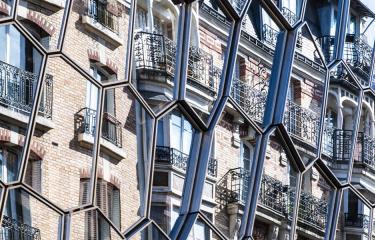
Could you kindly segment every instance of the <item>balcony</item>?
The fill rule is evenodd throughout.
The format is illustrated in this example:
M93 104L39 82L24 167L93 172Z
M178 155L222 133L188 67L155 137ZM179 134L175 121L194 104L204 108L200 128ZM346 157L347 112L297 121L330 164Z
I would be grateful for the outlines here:
M353 131L351 130L345 130L337 129L333 127L326 127L323 137L323 153L329 157L335 163L349 163L350 157L352 147L352 143Z
M186 154L176 149L170 147L164 146L156 146L156 148L155 159L157 163L167 164L175 167L184 171L186 171L189 158L189 155ZM217 160L213 158L210 158L208 165L208 175L212 177L217 177Z
M343 57L350 66L357 70L364 75L364 78L368 78L371 68L372 52L372 48L364 39L351 34L348 34L346 37L344 47L344 52ZM323 53L326 60L328 62L333 60L334 45L335 37L333 36L325 36L320 38L319 39L320 43L322 47Z
M233 79L231 95L232 97L237 103L249 116L251 118L260 123L263 123L263 118L265 106L267 98L267 91L266 89L262 91L256 89L249 84L245 82L238 79Z
M147 73L147 79L151 76L154 78L160 77L161 81L169 82L173 82L176 59L176 43L162 35L144 32L139 32L134 35L135 45L134 51L135 61L135 66L139 74ZM221 69L214 65L214 61L212 56L201 49L191 46L189 50L188 71L187 75L188 85L207 93L212 96L216 95L217 90L221 75Z
M3 240L40 240L41 238L41 234L39 229L28 225L16 220L11 218L7 216L3 216L2 227L0 230L0 239Z
M279 31L266 24L264 24L262 33L264 42L265 42L273 46L276 46L277 41L277 37L279 33Z
M375 170L375 139L362 132L359 132L358 135L356 146L356 152L354 158L355 163L361 163L367 167L368 167L373 170Z
M304 108L293 102L288 99L286 106L284 117L284 123L289 133L291 133L293 137L297 138L302 141L306 142L315 147L316 147L319 134L319 130L320 120L319 113L313 111L309 109Z
M360 228L364 229L368 229L369 225L369 216L364 214L350 213L345 213L344 216L344 223L345 227Z
M298 219L305 228L309 228L313 227L315 229L319 229L323 232L327 223L328 206L327 202L316 197L310 194L311 193L301 192L300 200L299 205Z
M82 22L86 29L96 34L96 35L110 43L116 47L117 47L123 44L123 40L119 35L119 17L107 9L107 4L106 4L99 0L85 0L85 9L86 9L85 13L82 17Z
M35 90L38 79L38 75L21 69L0 61L0 105L2 108L1 112L5 116L23 123L28 123L28 116L31 112L35 96ZM37 119L37 123L50 128L51 123L47 123L49 122L44 120L47 119L52 120L53 98L53 75L46 74L45 82L43 86L41 99L39 109L38 116L43 117Z
M282 14L288 22L292 25L294 25L298 19L295 13L288 8L284 7L282 7L281 12Z

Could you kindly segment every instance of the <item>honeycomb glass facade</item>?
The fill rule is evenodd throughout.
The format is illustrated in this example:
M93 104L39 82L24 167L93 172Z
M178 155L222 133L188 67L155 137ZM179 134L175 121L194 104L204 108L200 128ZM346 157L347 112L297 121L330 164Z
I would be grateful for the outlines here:
M221 239L286 240L375 240L375 73L374 69L375 3L370 0L57 0L0 0L0 240L51 240L168 239L217 240Z

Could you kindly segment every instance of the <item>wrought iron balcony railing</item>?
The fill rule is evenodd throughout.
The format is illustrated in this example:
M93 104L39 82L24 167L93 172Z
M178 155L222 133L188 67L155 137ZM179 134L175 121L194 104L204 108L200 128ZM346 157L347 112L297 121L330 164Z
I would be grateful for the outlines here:
M313 111L309 109L304 108L293 102L288 99L286 106L284 117L284 122L287 129L294 136L315 146L317 145L317 141L319 134L319 128L320 122L319 113Z
M345 130L337 129L333 127L326 127L323 138L323 150L326 155L331 158L333 162L338 163L343 162L347 162L350 160L350 156L352 148L353 140L353 130Z
M368 74L370 70L371 66L372 52L372 48L363 38L350 34L346 36L344 47L344 53L343 57L350 66L358 68L362 70ZM324 56L327 62L332 61L333 57L334 46L335 36L324 36L319 38L320 43L323 51Z
M105 139L120 148L122 147L122 126L121 122L116 119L115 117L110 114L105 112L103 115L102 138ZM95 134L96 126L96 121L97 111L89 108L83 108L80 112L83 116L83 120L80 127L80 132L88 134L93 135Z
M375 139L362 132L359 132L358 135L356 146L356 153L354 159L356 161L361 162L370 168L375 170Z
M264 24L263 27L263 40L267 43L273 46L275 46L277 42L277 37L279 33L279 31L266 24Z
M36 74L29 72L8 64L4 62L0 61L0 105L13 110L21 113L28 114L31 112L32 107L35 96L35 88L38 80L38 76ZM42 97L39 108L39 115L40 115L46 118L52 118L53 90L53 79L52 75L46 74L46 78L43 87Z
M87 14L90 17L100 24L104 27L117 34L119 33L119 30L118 17L114 14L107 10L107 4L104 3L99 0L86 0Z
M286 212L286 198L288 190L288 186L284 186L282 182L274 178L267 175L264 175L262 178L260 191L259 196L259 204L269 208L275 211L280 214L285 214Z
M263 91L257 90L251 86L247 83L238 79L233 79L231 94L232 97L245 112L252 118L256 121L261 122L263 121L263 116L266 102L267 98L267 91L265 90Z
M345 226L350 227L358 228L362 228L367 229L369 226L369 216L364 214L352 213L345 213L344 215L345 219L344 220Z
M284 7L282 7L281 11L286 20L292 25L297 21L297 17L295 13L288 8Z
M298 214L299 220L300 221L304 223L308 226L316 228L323 230L325 229L327 222L328 206L327 202L316 197L309 193L305 192L301 192L300 200L299 205L299 210Z
M7 216L3 216L3 220L1 229L0 230L0 240L40 240L41 238L41 234L39 229L28 225L16 220L11 218Z
M174 77L176 49L176 45L173 41L162 35L145 32L137 32L134 37L135 43L134 56L135 54L135 66L137 70L151 70L167 77L167 79L171 79ZM213 56L198 48L191 46L189 50L188 71L188 84L202 90L208 90L212 92L211 94L215 94L217 90L221 75L221 69L214 65Z
M187 166L189 158L189 155L182 152L174 148L169 147L165 146L156 146L155 161L161 163L166 163L178 168L184 171L186 171ZM215 177L217 176L217 160L213 158L210 158L208 165L208 175Z
M216 196L217 200L225 205L232 203L236 203L245 204L246 198L248 191L248 186L250 174L246 169L239 167L241 168L237 168L231 169L217 182L216 187Z

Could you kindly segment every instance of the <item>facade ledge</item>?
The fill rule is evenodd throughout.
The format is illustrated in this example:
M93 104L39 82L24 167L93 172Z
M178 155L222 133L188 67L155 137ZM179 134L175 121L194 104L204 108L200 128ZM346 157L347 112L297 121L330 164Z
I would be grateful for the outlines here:
M120 38L117 34L106 28L89 16L85 15L82 15L82 23L88 31L92 32L105 40L109 42L113 45L117 47L121 46L123 43L123 39Z
M29 115L26 115L22 113L14 111L4 107L0 107L0 119L8 122L12 122L14 124L20 126L27 126L29 123L29 119L30 121ZM48 119L38 115L36 118L36 128L40 130L47 131L48 131L55 128L55 126L54 122L50 119Z
M31 0L29 1L37 5L40 5L52 11L57 11L65 8L65 0Z
M100 140L101 151L116 159L121 160L125 158L126 158L126 151L123 149L116 146L110 142L102 138ZM84 147L88 148L93 146L94 142L94 138L95 137L90 134L86 133L79 133L78 136L78 141L81 146Z

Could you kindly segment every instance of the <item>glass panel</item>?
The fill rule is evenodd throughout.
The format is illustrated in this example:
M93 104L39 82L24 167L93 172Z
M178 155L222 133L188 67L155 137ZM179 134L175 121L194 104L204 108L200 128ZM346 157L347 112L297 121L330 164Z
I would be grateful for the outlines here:
M146 209L146 201L148 197L147 191L149 184L149 177L151 161L151 145L153 141L152 137L154 121L148 112L144 109L142 105L128 89L123 87L119 87L105 90L104 112L102 119L102 127L100 145L100 157L98 161L98 177L96 189L96 205L102 210L103 214L111 220L115 226L124 231L145 215Z
M130 237L130 239L141 240L151 240L155 239L166 240L168 239L164 233L156 226L153 224L149 224L147 227L142 230L132 237Z
M6 202L0 235L4 239L59 239L62 233L61 224L61 215L51 209L46 205L35 198L22 188L18 188L9 190Z
M281 143L280 137L273 132L269 138L266 153L263 173L258 200L257 213L253 233L253 238L258 239L266 239L268 233L276 234L276 239L291 239L291 225L293 220L293 216L295 208L295 199L297 188L297 181L299 174L291 158L280 143Z
M155 160L153 184L152 191L151 217L160 227L163 231L169 234L174 225L179 213L187 166L191 160L191 152L192 140L196 135L198 130L191 124L189 119L177 108L158 120L158 127Z
M30 155L26 172L25 182L36 191L60 207L66 209L90 203L89 197L90 193L91 175L93 159L93 150L94 138L96 131L96 123L98 95L99 89L67 64L61 58L51 58L48 63L46 71L49 77L48 81L43 86L43 92L40 107L45 114L37 117L37 124L31 142ZM63 71L54 71L55 66L60 66ZM70 78L65 78L68 71ZM65 86L74 86L73 88Z
M190 240L219 240L224 238L219 237L219 236L216 232L211 229L209 225L205 223L206 222L199 217L198 217L195 222L191 230L187 239Z
M133 62L133 72L131 81L143 97L154 111L158 112L173 99L174 93L174 75L176 60L176 47L178 19L180 12L180 8L174 5L169 1L156 1L152 2L144 0L137 1L134 35L133 33L134 45L132 58Z
M1 0L0 3L0 20L2 20L11 16L13 8L13 4L14 4L13 0Z

